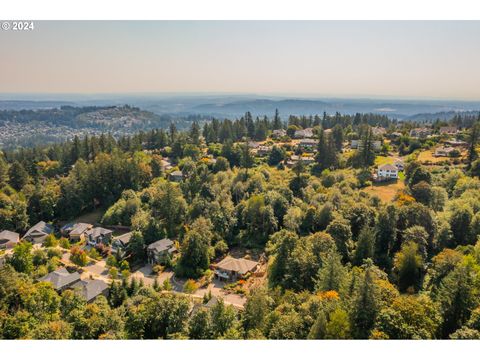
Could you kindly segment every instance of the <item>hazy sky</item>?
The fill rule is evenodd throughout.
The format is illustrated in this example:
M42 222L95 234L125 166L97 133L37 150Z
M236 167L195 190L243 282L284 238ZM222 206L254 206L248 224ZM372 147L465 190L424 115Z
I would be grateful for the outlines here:
M35 30L28 32L0 31L0 93L87 93L186 92L273 93L294 95L343 96L423 97L480 100L480 22L342 22L338 21L294 22L226 22L159 21L149 22L49 22L35 22Z

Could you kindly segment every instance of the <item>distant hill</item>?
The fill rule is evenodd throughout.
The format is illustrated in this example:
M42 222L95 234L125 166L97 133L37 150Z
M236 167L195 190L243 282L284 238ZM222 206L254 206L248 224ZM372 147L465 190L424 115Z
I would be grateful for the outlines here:
M454 116L458 115L467 116L478 116L480 111L447 111L449 112L427 113L422 113L413 115L406 118L403 120L410 121L415 121L419 122L424 121L430 122L438 120L437 119L445 121L451 120Z
M74 106L75 104L74 102L62 101L42 101L8 100L0 100L0 110L30 110L45 109L49 109L58 108L62 106Z

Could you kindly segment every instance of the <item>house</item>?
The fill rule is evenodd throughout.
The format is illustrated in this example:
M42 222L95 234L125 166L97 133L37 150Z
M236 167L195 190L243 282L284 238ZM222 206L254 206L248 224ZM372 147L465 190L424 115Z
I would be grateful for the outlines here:
M113 238L111 248L111 252L114 253L118 253L122 258L126 252L129 243L133 232L129 232L122 235Z
M378 136L382 136L386 134L386 129L383 127L372 127L372 131L373 135Z
M181 182L183 179L183 175L182 171L178 170L177 170L170 173L170 180L176 182Z
M166 171L171 169L172 167L172 165L168 158L163 158L161 161L161 166L163 171Z
M433 130L430 128L422 127L424 128L417 128L410 130L410 137L421 138L425 138L430 135L432 134Z
M235 258L228 256L214 266L215 270L215 276L222 280L231 281L235 281L239 278L243 277L248 273L252 273L256 271L258 267L258 262L242 258Z
M307 129L300 130L296 130L294 134L294 136L296 139L307 138L312 138L313 136L313 128L305 128Z
M299 146L305 149L312 149L316 147L317 145L317 140L314 139L304 138L305 139L301 139L299 143Z
M147 246L147 256L149 264L160 264L164 263L173 257L173 254L178 251L173 241L167 238L159 240Z
M399 138L403 136L404 135L400 132L393 132L390 134L390 138Z
M446 144L453 147L465 147L469 144L465 141L460 140L454 139L456 140L446 140L445 143Z
M96 227L86 231L85 235L86 241L87 239L87 244L94 247L100 244L109 245L112 238L113 232L114 231L100 227Z
M458 153L459 153L458 150L453 147L444 147L442 146L435 149L434 157L448 157L453 156Z
M398 160L394 162L394 166L400 171L403 171L404 169L404 165L403 161Z
M65 225L61 229L61 234L65 236L68 236L71 241L76 242L84 239L85 237L86 232L92 228L93 228L93 225L86 223L73 223Z
M379 166L377 170L377 178L380 180L398 179L398 171L399 171L397 167L391 164L386 164Z
M275 129L277 130L273 130L271 137L274 138L279 138L284 137L288 134L287 133L285 129Z
M269 146L262 145L258 147L256 151L258 156L263 156L268 155L271 151L272 147L270 146Z
M48 274L38 279L41 282L50 282L55 290L62 291L72 286L80 281L80 274L77 272L69 273L66 268L61 268Z
M52 226L42 221L41 221L35 225L27 231L27 233L23 236L22 240L23 239L30 242L34 244L39 244L44 242L48 235L52 234L54 230Z
M0 250L5 249L10 249L14 247L20 240L20 236L18 233L6 230L0 232Z
M350 145L351 149L362 149L363 147L363 140L351 140L351 141ZM382 142L378 140L376 140L372 142L372 143L374 150L380 150L382 145Z
M440 127L439 132L443 135L452 135L457 133L458 131L457 127L455 126L446 126L444 127Z
M250 141L249 140L247 144L248 148L252 149L256 149L261 145L260 142Z
M109 290L109 285L105 282L101 280L95 279L97 280L82 280L76 283L72 286L72 290L78 294L82 297L89 303L93 302L98 296L102 295L108 298Z

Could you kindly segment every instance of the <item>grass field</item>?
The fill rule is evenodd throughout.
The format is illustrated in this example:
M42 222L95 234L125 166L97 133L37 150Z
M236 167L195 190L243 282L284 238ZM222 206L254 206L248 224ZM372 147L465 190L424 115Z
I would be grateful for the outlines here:
M384 202L391 202L394 198L398 191L404 189L405 187L404 181L399 179L395 182L381 183L376 183L371 186L363 190L371 195L375 195L380 198ZM404 174L402 173L400 177Z

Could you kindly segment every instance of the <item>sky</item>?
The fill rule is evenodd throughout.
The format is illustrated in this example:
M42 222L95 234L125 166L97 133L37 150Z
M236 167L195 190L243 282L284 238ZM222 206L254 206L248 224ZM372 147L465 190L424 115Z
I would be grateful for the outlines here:
M181 21L37 21L33 31L0 31L0 93L196 93L236 93L279 94L291 96L422 98L480 100L480 21L423 21Z

